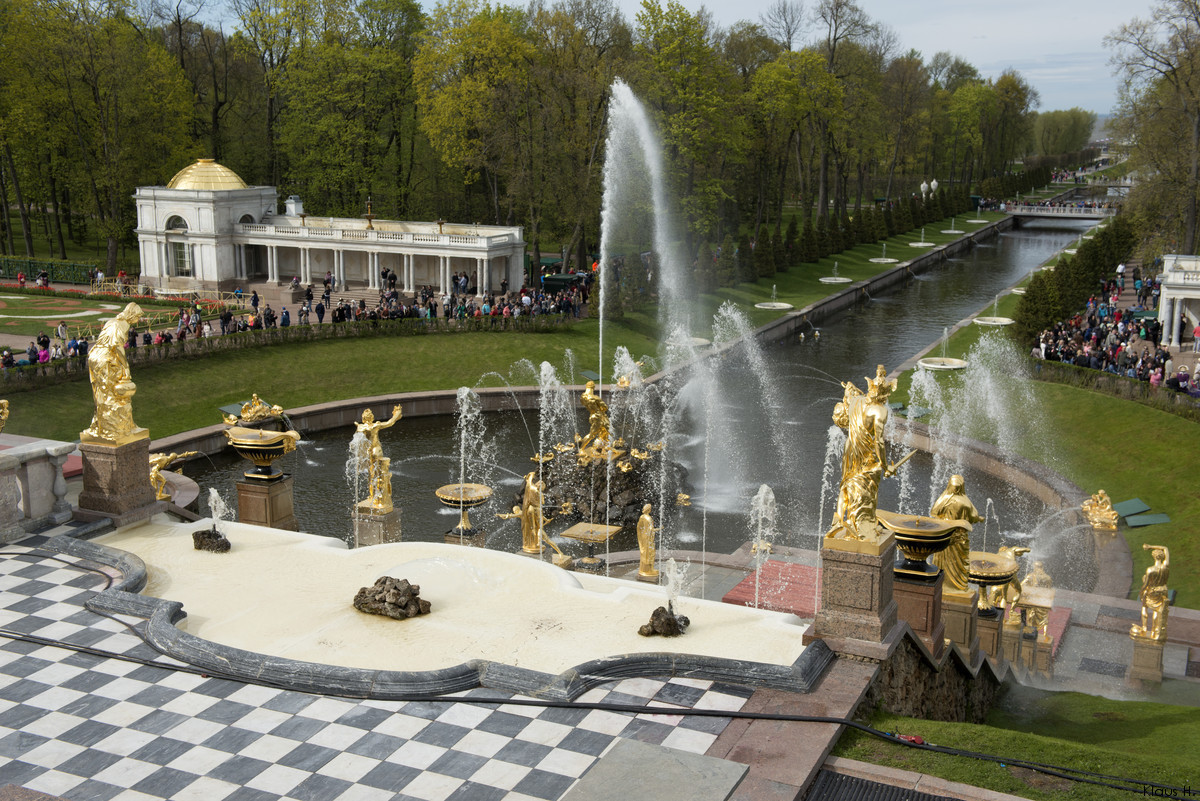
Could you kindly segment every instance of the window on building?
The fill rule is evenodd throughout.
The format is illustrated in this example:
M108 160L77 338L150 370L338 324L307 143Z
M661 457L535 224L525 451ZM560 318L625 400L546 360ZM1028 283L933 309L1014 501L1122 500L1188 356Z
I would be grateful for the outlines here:
M185 220L179 216L173 216L168 219L165 227L168 232L173 232L186 233L188 230L188 226Z
M191 252L189 244L185 242L173 242L169 244L171 255L171 274L176 276L189 277L193 276L192 269Z

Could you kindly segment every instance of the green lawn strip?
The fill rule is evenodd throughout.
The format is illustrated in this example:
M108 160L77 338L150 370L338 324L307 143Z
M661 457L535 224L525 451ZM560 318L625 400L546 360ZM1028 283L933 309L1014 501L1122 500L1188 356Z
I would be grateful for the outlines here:
M989 716L986 725L936 722L877 713L868 724L883 731L919 735L930 743L1008 758L1085 770L1108 775L1180 786L1197 784L1196 742L1200 734L1200 719L1191 708L1143 702L1114 701L1073 693L1045 693L1016 687ZM992 762L913 749L847 728L834 749L834 755L904 769L1032 799L1130 799L1130 792L1058 779Z
M94 335L101 323L113 317L130 300L114 297L110 300L76 297L63 293L47 295L39 294L9 294L0 287L0 334L27 336L31 338L43 331L53 337L58 321L65 321L72 333L78 333L85 329L88 334ZM155 328L165 327L178 312L180 304L163 304L138 298L136 302L158 323ZM96 312L86 316L71 316L82 312Z
M519 360L548 361L561 367L565 349L574 350L580 369L597 369L597 326L595 320L586 320L548 335L505 332L431 334L422 336L385 336L280 345L208 355L202 358L133 366L138 391L134 403L135 420L156 438L219 422L217 406L244 400L254 391L268 401L289 408L331 400L390 393L502 384L501 378L484 375L493 370L505 375ZM85 380L10 395L11 415L5 432L71 441L89 424L94 409L89 384ZM617 345L626 345L635 357L656 353L657 341L613 322L606 326L605 349L610 355ZM527 371L512 377L525 385L534 382L535 376Z

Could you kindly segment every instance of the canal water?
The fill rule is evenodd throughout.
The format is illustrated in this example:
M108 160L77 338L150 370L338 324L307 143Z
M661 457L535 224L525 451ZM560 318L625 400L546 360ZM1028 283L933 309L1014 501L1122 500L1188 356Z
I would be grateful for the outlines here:
M861 388L879 363L891 370L943 335L943 330L991 303L1001 293L1079 237L1086 223L1037 221L1004 233L822 324L817 335L766 346L764 370L752 372L746 359L724 358L718 368L720 395L715 401L710 387L684 386L680 432L674 439L674 456L687 467L693 506L654 512L664 527L664 546L729 553L751 538L750 503L762 484L770 486L778 502L775 543L810 548L829 523L834 503L832 491L840 474L840 449L830 436L832 406L842 397L841 381L852 381ZM403 419L383 436L385 450L392 460L394 501L401 510L404 540L437 541L457 523L457 512L439 506L433 490L460 479L453 417ZM295 475L296 513L303 531L350 540L352 536L350 513L353 491L343 475L353 428L315 433L279 465ZM495 443L490 480L496 491L492 502L471 513L477 527L488 533L488 547L514 550L521 544L518 523L494 517L510 508L537 446L537 412L485 414L489 440ZM989 548L1031 532L1047 512L1041 504L984 475L966 472L968 493L982 511L988 508L990 535ZM879 506L924 514L942 487L933 485L934 464L925 454L916 454L901 479L884 480ZM189 473L204 487L217 486L233 506L236 480L249 464L231 456ZM618 535L611 545L616 551L637 547L632 535ZM907 451L897 442L890 451L893 461ZM761 372L772 382L769 393L762 390Z

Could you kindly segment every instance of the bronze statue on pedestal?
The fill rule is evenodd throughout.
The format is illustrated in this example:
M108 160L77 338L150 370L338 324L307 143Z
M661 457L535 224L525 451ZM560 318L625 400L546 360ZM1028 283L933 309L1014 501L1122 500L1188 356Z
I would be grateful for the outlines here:
M1166 640L1168 609L1169 549L1165 546L1159 545L1143 544L1143 548L1152 552L1154 563L1146 569L1139 597L1142 603L1140 625L1134 624L1129 631L1132 638L1150 639L1161 642Z

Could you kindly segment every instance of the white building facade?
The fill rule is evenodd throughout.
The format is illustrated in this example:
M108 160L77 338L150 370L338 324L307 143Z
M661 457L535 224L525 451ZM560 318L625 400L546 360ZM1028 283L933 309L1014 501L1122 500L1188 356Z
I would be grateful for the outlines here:
M525 242L522 227L489 226L322 217L305 215L299 197L288 198L284 214L277 214L278 198L275 187L248 187L235 173L210 159L202 159L179 172L166 187L139 187L135 194L142 284L164 291L229 291L255 283L285 284L298 277L302 285L320 284L328 271L333 276L338 290L349 288L382 289L381 271L388 269L397 275L397 288L410 295L426 285L440 292L451 291L451 275L466 272L480 295L499 292L504 281L514 291L522 286Z
M1159 320L1163 326L1163 342L1178 347L1200 321L1200 256L1171 254L1162 256L1164 263L1161 278L1161 289L1159 305Z

